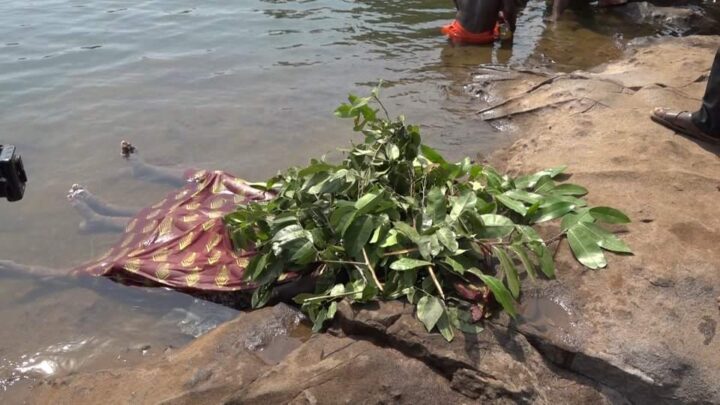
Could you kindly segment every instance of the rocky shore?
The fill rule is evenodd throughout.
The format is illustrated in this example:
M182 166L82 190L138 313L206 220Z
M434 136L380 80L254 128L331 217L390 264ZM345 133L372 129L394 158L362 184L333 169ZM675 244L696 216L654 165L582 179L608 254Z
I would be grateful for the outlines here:
M502 316L491 321L481 335L460 335L450 345L439 335L426 333L409 306L397 301L362 307L340 304L335 324L327 333L298 337L298 312L284 304L247 313L200 338L185 348L168 351L162 360L131 368L70 376L41 383L33 391L32 403L230 403L234 404L425 403L589 403L720 403L720 338L715 338L720 317L716 296L720 295L720 166L719 149L695 143L651 122L648 116L654 105L696 110L702 96L709 67L720 42L719 37L688 37L635 45L626 58L591 71L557 75L490 68L480 70L473 85L493 106L482 112L485 119L518 134L513 146L491 160L511 172L526 172L566 164L572 181L589 187L591 205L607 204L622 209L634 220L628 227L618 229L634 250L635 256L610 257L609 268L592 272L577 265L565 243L557 247L558 280L525 281L522 317L515 322Z

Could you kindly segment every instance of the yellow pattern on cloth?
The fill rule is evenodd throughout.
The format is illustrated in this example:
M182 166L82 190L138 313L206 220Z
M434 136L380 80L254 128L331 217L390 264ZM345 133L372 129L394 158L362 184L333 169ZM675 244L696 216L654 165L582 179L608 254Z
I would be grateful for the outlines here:
M222 217L233 211L238 204L254 201L262 201L272 198L271 194L250 187L246 182L221 171L201 171L188 173L188 184L178 191L171 193L162 201L139 212L128 224L124 235L116 245L98 259L76 268L72 272L111 277L129 284L160 285L182 290L217 291L234 291L251 289L255 286L243 280L244 271L253 252L235 252Z

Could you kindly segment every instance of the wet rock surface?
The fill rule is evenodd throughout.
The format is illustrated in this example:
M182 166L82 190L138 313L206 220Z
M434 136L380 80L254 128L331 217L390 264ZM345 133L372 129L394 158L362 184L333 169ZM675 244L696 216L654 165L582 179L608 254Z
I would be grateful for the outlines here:
M111 404L128 403L167 403L180 404L217 403L240 387L250 384L275 363L302 344L302 340L291 336L301 319L301 314L294 308L282 304L277 306L243 314L194 341L188 347L166 351L163 358L137 367L107 370L94 373L83 373L62 378L51 379L33 388L33 403L56 404L101 403ZM265 351L274 352L270 357L265 355Z
M299 337L294 331L300 319L298 311L285 305L244 313L183 348L169 351L163 358L143 365L51 380L33 390L37 403L154 403L311 404L366 403L378 404L457 403L529 404L720 403L720 340L716 336L720 315L716 299L720 294L720 219L717 202L720 195L720 161L717 147L695 143L651 122L647 116L655 105L694 110L704 91L706 76L720 38L691 37L647 44L631 51L627 58L592 71L561 74L511 71L494 67L478 72L478 85L494 104L481 114L494 125L523 134L509 150L494 157L502 169L525 173L566 163L571 180L590 188L590 204L616 206L630 215L634 222L618 229L634 250L635 256L609 256L609 268L591 272L578 266L564 242L557 246L558 280L524 281L520 316L514 321L500 315L488 323L480 335L459 335L449 344L439 334L428 334L414 316L412 307L399 301L356 306L341 302L329 333Z
M718 22L701 7L694 5L683 4L684 2L674 2L665 6L657 5L644 1L639 2L631 2L625 5L611 8L610 12L617 14L629 22L636 24L649 24L657 27L662 34L669 35L712 34L718 34Z
M424 363L390 348L385 348L363 340L320 334L313 336L310 340L280 363L226 399L227 404L358 404L409 404L428 403L439 404L446 403L461 404L472 403L471 399L454 390L446 379Z

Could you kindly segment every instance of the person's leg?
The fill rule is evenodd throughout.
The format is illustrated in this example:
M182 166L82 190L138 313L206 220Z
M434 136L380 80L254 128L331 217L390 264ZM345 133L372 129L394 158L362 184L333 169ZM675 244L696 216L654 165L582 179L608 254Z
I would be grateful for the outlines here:
M554 0L552 3L552 13L553 19L557 19L564 11L568 6L570 2L569 0Z
M68 192L67 196L69 200L81 200L86 203L86 205L99 215L113 217L131 217L137 214L140 210L139 208L125 207L109 203L103 200L91 193L84 187L78 184L73 184Z
M92 209L88 205L84 200L76 198L69 193L68 198L71 204L83 219L79 226L82 231L91 233L104 232L120 233L124 231L129 221L129 217L114 217L104 216L97 213Z
M706 142L716 144L720 144L720 48L716 54L707 85L705 94L701 108L697 112L679 111L666 108L655 108L651 115L651 119L679 133L692 138Z
M43 276L41 277L50 276L63 276L67 275L67 270L56 269L40 266L34 266L16 263L16 262L8 260L0 260L0 273L6 273L21 276Z
M493 31L499 18L499 13L503 8L503 4L501 0L484 0L480 1L474 0L457 0L458 11L456 17L464 29L473 33L480 33Z
M143 180L148 181L166 184L177 187L182 187L187 181L184 176L185 170L177 168L163 167L153 165L147 163L137 155L137 150L133 145L128 142L123 140L121 143L121 154L130 164L133 177Z
M698 111L692 114L692 118L695 125L709 135L720 137L720 49L717 50L710 73L702 105Z

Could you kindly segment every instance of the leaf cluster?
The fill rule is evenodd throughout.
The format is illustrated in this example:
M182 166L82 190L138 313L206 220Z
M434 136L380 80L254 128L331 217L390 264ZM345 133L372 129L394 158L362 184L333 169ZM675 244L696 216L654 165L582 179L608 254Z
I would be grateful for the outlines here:
M363 135L363 143L354 144L338 165L317 158L304 168L291 168L270 179L263 187L276 193L274 200L244 204L225 218L236 248L257 251L246 270L246 277L259 285L252 298L254 308L265 305L274 287L292 275L312 274L318 279L315 292L294 297L318 329L336 313L337 301L344 298L360 303L375 300L405 299L416 306L416 315L429 331L436 329L449 341L457 330L474 334L482 330L482 321L496 304L512 316L516 315L516 300L520 297L522 278L555 277L555 265L548 244L566 236L578 261L593 270L607 265L603 250L631 253L626 244L598 224L630 222L620 211L607 207L589 207L583 197L588 191L580 186L556 181L564 166L514 178L467 159L454 163L446 161L440 153L421 142L419 127L406 124L403 117L391 121L375 90L369 97L352 96L334 112L338 117L353 119L355 131ZM550 240L543 240L532 225L555 220L560 222L562 232Z

